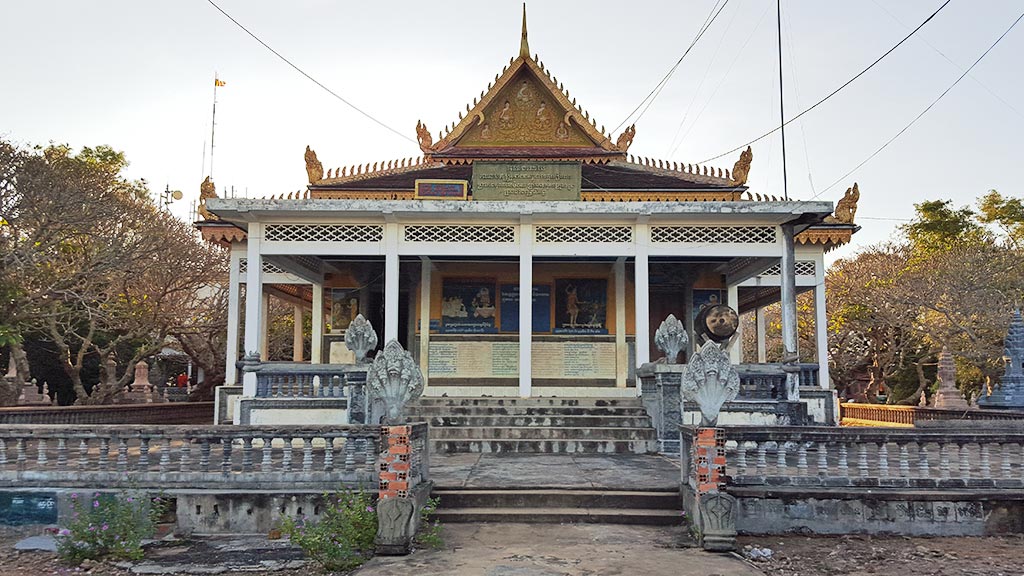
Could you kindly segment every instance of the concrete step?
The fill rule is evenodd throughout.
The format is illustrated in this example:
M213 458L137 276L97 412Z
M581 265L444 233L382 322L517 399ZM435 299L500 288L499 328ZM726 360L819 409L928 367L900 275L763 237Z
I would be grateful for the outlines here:
M544 427L540 426L506 427L482 426L478 427L435 427L430 430L430 440L454 440L487 438L491 439L516 440L656 440L656 433L653 428L624 427L613 427L601 426L585 428L581 427Z
M656 453L658 449L657 440L593 440L583 439L561 440L515 440L491 438L478 438L476 439L431 439L430 444L432 452L449 453L564 453L623 454L627 453L638 454Z
M601 427L606 426L616 428L641 427L646 428L652 426L650 416L592 416L588 415L576 416L550 415L487 415L479 416L457 415L423 416L432 428L457 426L476 427L484 426L503 427L549 426L568 427Z
M443 523L590 523L613 524L653 525L667 526L680 524L682 518L678 510L663 510L576 508L439 508L433 515Z
M455 488L449 489L439 488L432 491L432 496L439 498L443 508L569 508L624 509L672 510L677 514L682 507L678 491L573 490L565 489L480 490Z
M557 406L522 406L516 405L494 406L438 406L410 406L409 413L414 417L427 417L460 415L467 416L513 415L536 416L647 416L647 412L642 406L632 407L619 407L615 406L603 407Z
M561 406L584 407L642 407L642 402L640 398L602 398L598 397L590 398L548 397L522 398L480 397L420 397L409 406L413 407L424 406Z

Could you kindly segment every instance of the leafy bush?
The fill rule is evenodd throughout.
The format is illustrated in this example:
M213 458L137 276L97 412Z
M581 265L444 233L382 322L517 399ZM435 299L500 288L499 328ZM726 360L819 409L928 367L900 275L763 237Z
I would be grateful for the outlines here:
M127 494L107 494L93 493L91 497L73 492L71 520L57 533L57 553L61 560L69 564L76 565L87 559L97 559L105 557L137 560L143 556L141 545L142 540L153 535L158 520L166 509L166 501L159 497L151 499Z
M377 515L372 496L362 491L354 492L347 490L332 494L324 494L322 512L318 520L312 521L306 516L295 518L287 517L282 522L281 531L288 536L292 542L301 547L307 556L327 570L350 570L359 566L372 556L377 528Z
M430 498L420 512L420 529L417 535L416 539L419 544L435 549L440 549L443 545L443 539L441 535L442 527L439 521L431 518L440 503L439 498Z

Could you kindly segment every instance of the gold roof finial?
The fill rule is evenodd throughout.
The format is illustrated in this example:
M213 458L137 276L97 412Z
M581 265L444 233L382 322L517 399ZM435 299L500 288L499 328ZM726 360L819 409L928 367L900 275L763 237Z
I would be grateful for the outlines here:
M524 1L523 6L522 28L520 52L520 58L529 59L530 53L528 42L527 24L526 15L526 4Z

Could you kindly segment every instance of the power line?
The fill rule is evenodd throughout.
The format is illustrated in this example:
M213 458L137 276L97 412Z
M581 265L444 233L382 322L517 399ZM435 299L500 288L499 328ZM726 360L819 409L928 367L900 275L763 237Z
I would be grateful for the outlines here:
M349 107L368 119L387 130L408 141L416 145L416 142L406 135L393 128L369 114L329 88L306 72L270 46L229 14L212 0L207 0L209 4L215 8L228 19L273 54L309 80Z
M991 94L995 98L1005 105L1019 117L1024 119L1024 114L1019 110L1008 102L991 88L980 80L972 75L968 75L972 80ZM924 37L918 38L960 72L964 68L955 62L943 52L931 43ZM875 4L901 26L905 28L910 28L905 24L877 0L872 0Z
M821 191L826 191L845 179L856 171L877 155L904 133L931 109L963 79L1000 42L1024 17L1024 12L1017 18L963 73L947 88L909 123L864 160L848 172Z
M847 87L867 72L894 51L930 21L952 1L946 0L933 13L901 40L876 59L872 63L824 97L808 108L778 126L754 139L727 151L699 162L699 164L704 164L736 152L773 134L817 107Z
M726 0L719 5L720 0L716 0L716 2L698 33L694 39L677 61L663 78L639 104L630 113L622 122L612 130L612 133L616 132L629 121L632 116L642 107L645 107L636 118L634 122L643 116L660 93L669 79L699 40L708 29L728 3L730 0Z

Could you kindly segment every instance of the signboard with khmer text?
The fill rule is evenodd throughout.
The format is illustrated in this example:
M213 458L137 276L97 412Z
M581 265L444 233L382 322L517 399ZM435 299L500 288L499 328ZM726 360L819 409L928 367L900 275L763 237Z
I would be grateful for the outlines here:
M472 176L472 192L474 200L517 201L532 201L579 200L581 184L581 162L474 162Z

